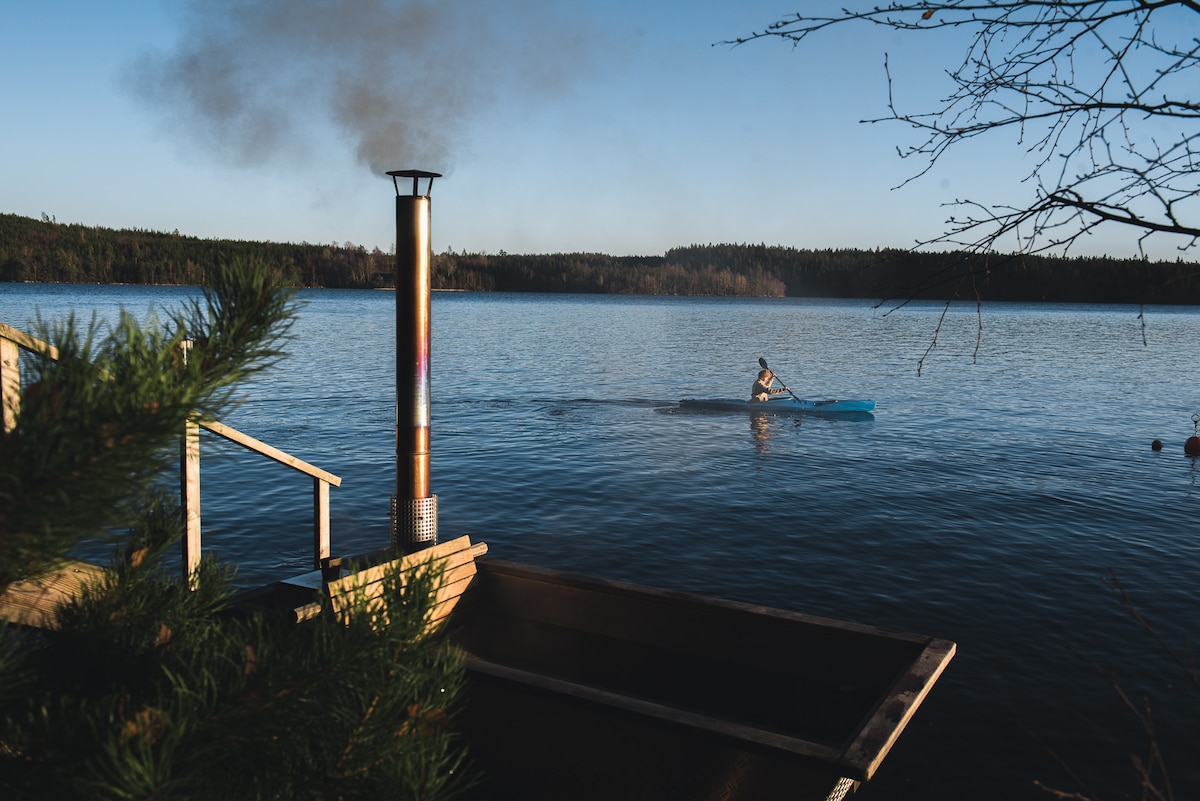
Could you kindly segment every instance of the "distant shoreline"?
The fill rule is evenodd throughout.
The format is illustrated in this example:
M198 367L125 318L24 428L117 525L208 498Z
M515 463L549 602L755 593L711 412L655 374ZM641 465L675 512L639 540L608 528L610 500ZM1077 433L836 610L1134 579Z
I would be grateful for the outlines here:
M660 256L611 256L597 253L497 254L448 252L432 256L431 288L436 291L518 292L736 297L855 298L875 301L940 300L1200 305L1200 263L1180 259L1172 262L1096 257L1061 258L1012 254L868 249L806 250L761 244L707 244L673 248ZM204 286L211 271L223 263L254 260L266 264L276 281L289 287L319 288L392 289L394 283L395 255L348 244L344 246L199 239L174 233L99 228L0 214L0 282Z

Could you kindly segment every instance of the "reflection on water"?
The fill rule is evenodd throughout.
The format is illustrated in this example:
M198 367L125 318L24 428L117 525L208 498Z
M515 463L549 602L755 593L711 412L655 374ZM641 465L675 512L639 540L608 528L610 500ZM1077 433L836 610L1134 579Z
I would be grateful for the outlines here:
M756 443L758 452L764 454L769 451L769 441L771 434L769 428L769 421L767 415L760 413L751 412L750 417L750 425L753 436Z

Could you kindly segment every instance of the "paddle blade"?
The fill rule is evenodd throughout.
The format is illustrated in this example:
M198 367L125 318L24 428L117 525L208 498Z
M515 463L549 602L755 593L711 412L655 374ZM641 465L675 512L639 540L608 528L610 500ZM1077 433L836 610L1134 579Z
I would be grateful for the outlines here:
M767 364L765 358L759 357L758 362L763 369L770 369Z

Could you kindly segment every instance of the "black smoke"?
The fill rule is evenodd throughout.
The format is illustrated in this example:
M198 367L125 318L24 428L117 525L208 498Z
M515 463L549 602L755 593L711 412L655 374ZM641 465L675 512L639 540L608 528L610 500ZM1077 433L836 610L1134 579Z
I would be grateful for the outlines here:
M180 37L174 45L138 57L125 76L132 90L166 120L173 135L237 164L259 164L277 159L314 158L331 133L353 148L359 160L377 173L410 165L445 171L473 115L496 102L540 101L566 90L588 68L595 43L584 32L593 27L578 16L578 5L544 0L189 0L182 7Z

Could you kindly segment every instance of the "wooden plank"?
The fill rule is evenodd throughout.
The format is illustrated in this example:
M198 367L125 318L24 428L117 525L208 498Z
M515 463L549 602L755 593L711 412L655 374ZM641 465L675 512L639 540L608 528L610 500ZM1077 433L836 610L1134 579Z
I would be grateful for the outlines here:
M857 737L845 748L844 761L861 768L863 775L868 779L874 774L955 654L957 647L955 643L947 640L931 639L929 644L891 691L884 704L862 725Z
M436 570L439 565L443 571L441 584L450 584L464 579L468 581L475 575L474 557L486 552L486 544L480 544L484 548L463 548L445 556L405 563L414 555L392 561L330 583L327 588L335 612L342 613L360 596L370 601L379 597L383 591L383 579L400 561L399 569L402 574L402 584L408 583L405 577L426 566Z
M486 543L471 545L469 537L461 537L373 567L329 583L325 586L333 609L339 617L345 615L357 603L363 603L362 611L369 615L379 614L382 608L383 579L392 571L400 570L402 586L418 570L428 568L442 571L440 582L434 590L434 597L429 616L428 626L431 630L450 613L476 573L475 558L488 552ZM303 606L295 611L299 620L312 616L311 610Z
M20 351L18 345L10 339L0 337L0 416L2 416L2 431L7 432L15 429L20 407L20 372L19 363Z
M295 608L294 607L295 621L298 623L307 620L313 619L319 616L321 609L321 604L318 602L311 602Z
M341 478L314 466L231 427L215 421L200 421L200 426L228 440L265 456L315 478L319 478L336 487L341 485Z
M13 582L0 596L0 620L12 624L55 630L57 629L56 611L64 603L77 596L85 585L97 583L105 574L102 568L82 562L70 562L60 568L38 576Z
M331 556L331 536L329 483L318 477L314 477L314 567L319 569L323 560Z
M432 569L436 569L436 564L444 565L440 583L435 590L436 597L435 604L443 602L456 594L461 594L477 571L472 550L465 550L429 564ZM371 583L354 585L347 589L339 590L336 595L330 594L335 611L340 613L350 607L353 601L361 597L371 601L383 595L384 582L380 580ZM422 564L402 571L404 575L403 583L407 584L407 577L425 565Z
M358 572L329 583L326 587L330 593L340 592L359 586L368 585L379 581L393 569L398 560L402 571L407 571L424 563L449 557L468 550L472 559L487 552L486 543L480 543L472 547L468 536L463 536L405 556L397 560L392 560Z
M183 516L184 531L181 543L182 571L185 583L193 589L201 557L200 450L199 428L195 422L186 422L181 444L181 504Z
M436 626L448 617L457 605L477 571L473 561L469 564L470 574L458 580L443 586L437 593L436 602L430 611L430 618L429 623L430 627Z
M53 361L58 359L58 352L56 348L21 331L5 324L0 322L0 339L5 339L14 342L21 347L36 353L47 353Z

